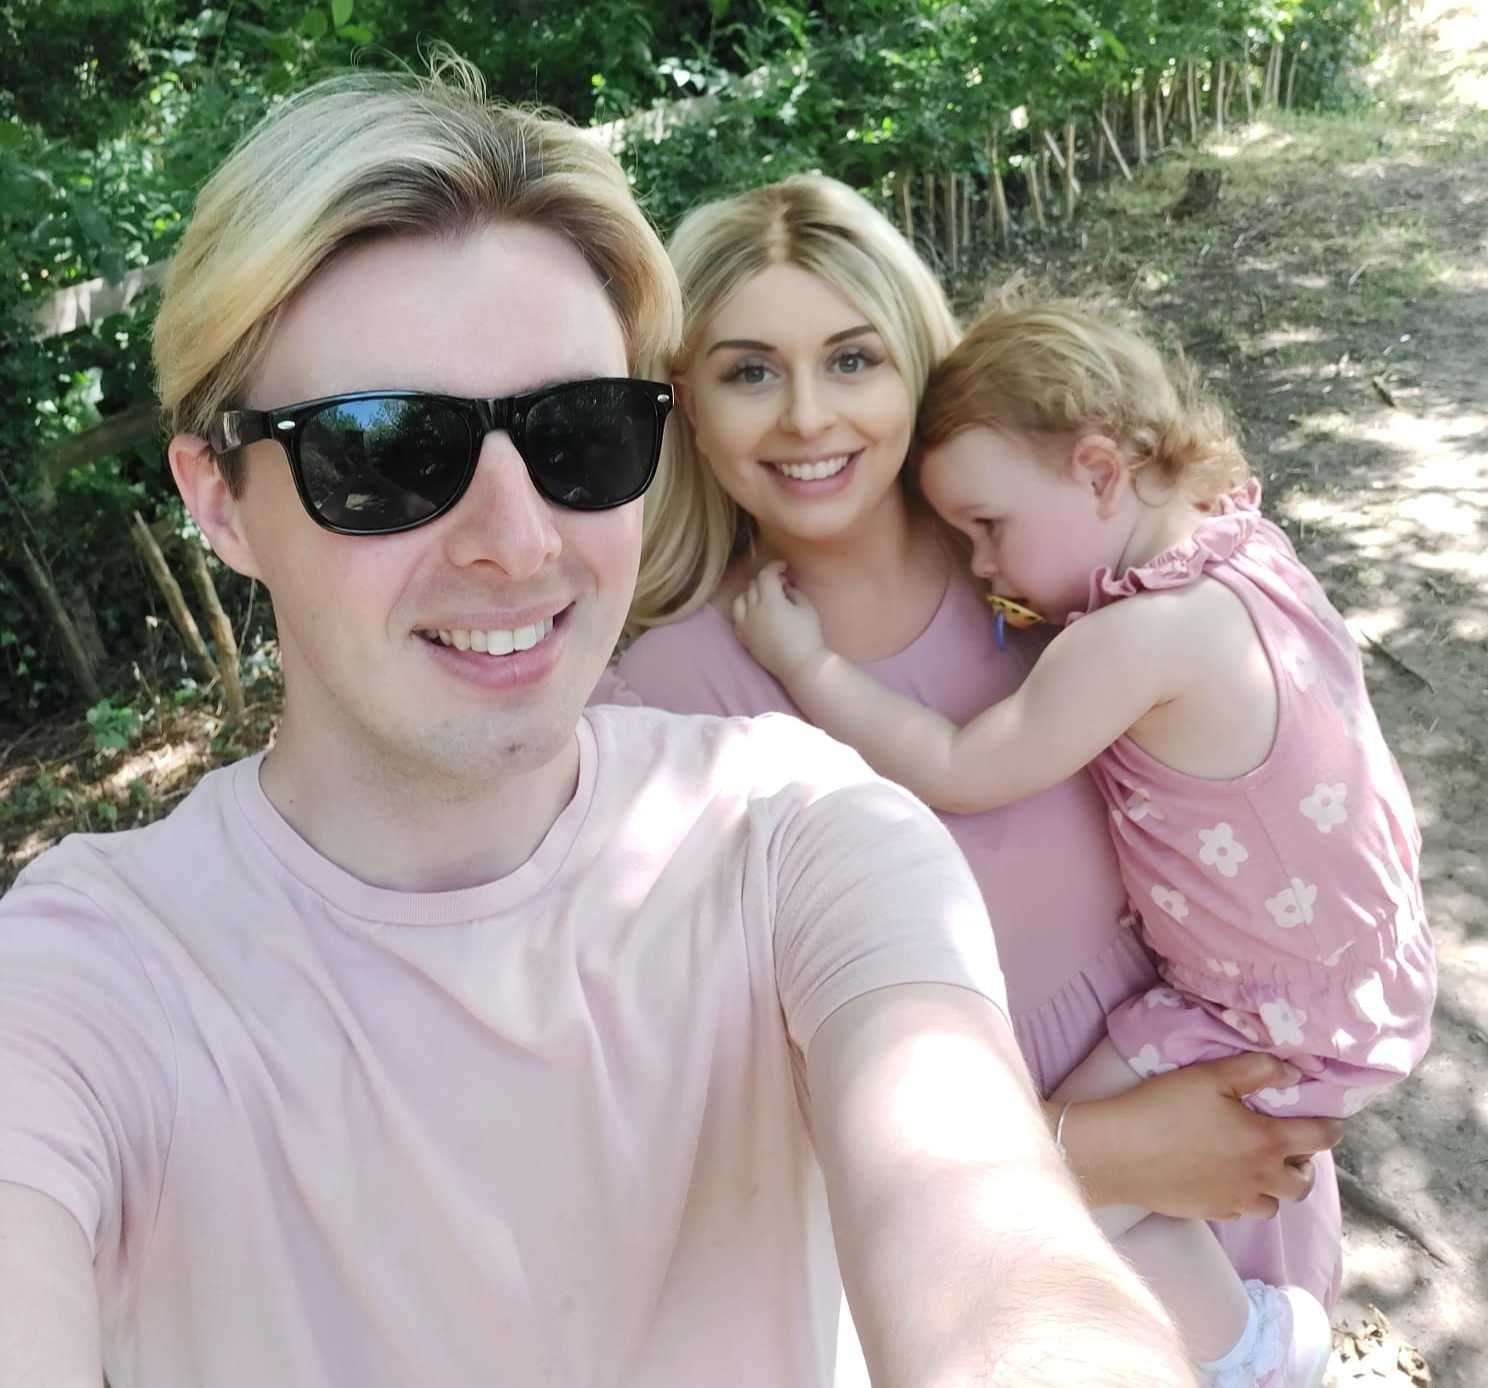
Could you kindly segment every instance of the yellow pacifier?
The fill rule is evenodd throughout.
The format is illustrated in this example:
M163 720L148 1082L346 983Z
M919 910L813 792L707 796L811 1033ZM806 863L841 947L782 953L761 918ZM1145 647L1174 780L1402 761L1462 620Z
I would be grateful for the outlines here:
M1006 649L1005 631L1008 625L1018 629L1028 628L1044 622L1045 618L1033 609L1006 597L992 593L986 593L983 598L995 613L995 638L999 649Z

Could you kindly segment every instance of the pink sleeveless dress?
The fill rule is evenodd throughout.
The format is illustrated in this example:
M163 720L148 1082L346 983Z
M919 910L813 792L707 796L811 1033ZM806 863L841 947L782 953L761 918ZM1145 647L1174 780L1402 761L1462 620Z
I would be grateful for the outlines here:
M1099 756L1089 768L1109 807L1120 870L1165 984L1123 1002L1108 1017L1108 1031L1117 1049L1142 1076L1247 1050L1264 1050L1290 1061L1304 1076L1298 1084L1252 1096L1253 1105L1278 1115L1346 1117L1413 1070L1429 1044L1437 972L1419 884L1420 838L1406 787L1370 707L1357 648L1342 619L1279 528L1260 515L1254 486L1201 524L1191 539L1117 578L1104 569L1093 575L1089 609L1210 579L1223 584L1245 604L1270 663L1278 691L1278 724L1272 748L1259 768L1229 781L1204 780L1174 772L1124 736Z

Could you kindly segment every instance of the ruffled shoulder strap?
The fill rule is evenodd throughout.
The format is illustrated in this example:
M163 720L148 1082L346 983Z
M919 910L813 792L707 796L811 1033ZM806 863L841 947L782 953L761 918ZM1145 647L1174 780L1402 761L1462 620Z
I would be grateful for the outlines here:
M1186 540L1163 551L1143 565L1132 567L1117 577L1105 566L1092 573L1090 596L1085 612L1071 614L1071 620L1120 599L1140 593L1180 588L1191 584L1212 565L1229 559L1264 523L1260 510L1260 481L1251 478L1244 486L1207 504L1208 513Z

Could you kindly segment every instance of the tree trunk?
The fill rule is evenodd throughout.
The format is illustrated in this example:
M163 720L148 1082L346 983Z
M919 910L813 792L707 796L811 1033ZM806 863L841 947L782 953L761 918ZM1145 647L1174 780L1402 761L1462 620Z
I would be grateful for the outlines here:
M1188 123L1191 143L1197 144L1199 139L1196 66L1193 60L1189 60L1186 65L1186 86Z
M244 715L244 700L239 673L239 652L235 636L214 584L201 546L188 540L184 546L186 566L208 620L217 650L217 665L221 676L227 723L232 724L240 723Z
M220 673L208 650L180 589L150 528L136 510L134 514L134 540L164 598L173 621L189 652L209 682L219 679Z
M1244 61L1241 69L1247 122L1253 122L1255 117L1255 108L1252 93L1252 63L1249 37L1247 32L1244 47Z
M911 199L910 178L908 171L901 169L896 174L896 181L905 238L912 246L914 242L914 223Z
M90 661L76 627L60 597L46 567L25 541L21 539L20 546L23 565L59 637L65 659L80 689L90 706L100 703L103 697L96 670Z
M1155 151L1160 154L1165 148L1165 137L1164 120L1166 99L1159 79L1154 91L1152 104L1154 119Z
M962 221L961 242L963 253L969 257L972 238L972 216L973 182L971 174L967 173L960 179Z
M1216 135L1224 135L1224 98L1226 75L1226 65L1223 59L1216 61L1213 67L1214 103L1214 127Z
M1293 51L1289 68L1286 87L1285 106L1290 111L1293 107L1295 80L1300 49Z
M1146 95L1145 84L1140 80L1133 82L1132 93L1132 122L1137 144L1137 156L1139 164L1145 164L1148 158L1146 134L1146 114L1145 107Z

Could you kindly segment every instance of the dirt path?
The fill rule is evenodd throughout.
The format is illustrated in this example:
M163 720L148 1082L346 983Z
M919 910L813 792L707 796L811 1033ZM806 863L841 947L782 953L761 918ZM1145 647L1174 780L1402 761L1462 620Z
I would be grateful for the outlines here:
M1413 1081L1354 1120L1338 1155L1346 1186L1346 1280L1338 1320L1375 1326L1335 1362L1334 1382L1484 1388L1488 1380L1488 816L1488 7L1465 0L1437 0L1413 21L1374 76L1380 104L1361 115L1259 122L1199 154L1166 157L1132 183L1108 186L1084 223L1082 245L1051 253L1043 270L1067 281L1101 284L1138 302L1204 365L1240 415L1267 499L1346 616L1360 643L1379 715L1413 790L1426 840L1424 890L1440 953L1442 990L1433 1051ZM1194 161L1219 165L1225 178L1218 208L1182 225L1163 221ZM1384 1336L1374 1306L1396 1333Z

